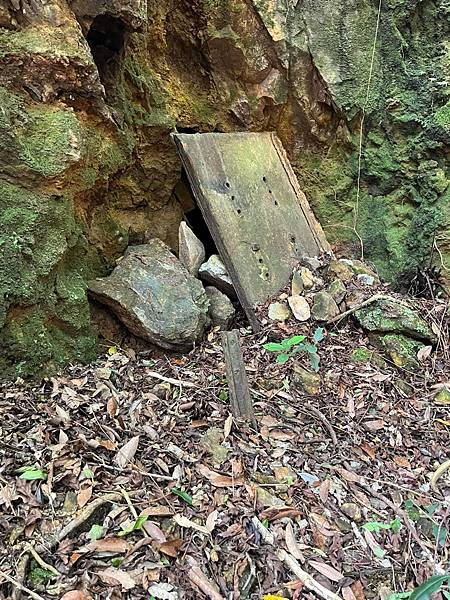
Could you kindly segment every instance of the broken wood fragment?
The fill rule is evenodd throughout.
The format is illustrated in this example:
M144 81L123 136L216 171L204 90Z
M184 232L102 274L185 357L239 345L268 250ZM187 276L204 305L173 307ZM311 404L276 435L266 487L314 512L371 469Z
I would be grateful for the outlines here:
M239 337L238 330L233 330L228 332L222 332L221 336L224 353L226 369L226 373L229 387L229 394L232 413L235 418L243 418L255 425L256 421L248 383Z

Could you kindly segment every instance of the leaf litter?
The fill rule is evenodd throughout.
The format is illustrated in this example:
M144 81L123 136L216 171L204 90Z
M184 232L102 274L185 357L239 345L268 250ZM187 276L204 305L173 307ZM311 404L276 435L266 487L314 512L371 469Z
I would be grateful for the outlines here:
M440 345L420 353L420 369L410 373L378 359L366 336L349 322L332 327L318 345L320 360L320 391L311 395L295 382L294 364L310 370L309 357L301 355L281 366L263 346L296 335L314 336L308 324L267 324L257 335L241 329L244 356L258 423L258 431L231 416L219 331L213 329L205 342L188 355L150 358L116 347L90 366L76 366L36 386L20 381L0 387L0 598L28 596L48 600L221 598L227 599L314 598L318 595L288 568L293 560L319 587L346 600L404 598L415 588L415 597L427 600L432 592L447 598L450 538L448 454L450 423L449 403L433 401L437 392L449 386L448 322L438 304L425 300L416 302L432 323L439 323ZM368 348L375 358L365 363L353 361L354 348ZM266 542L260 531L267 531L274 544Z

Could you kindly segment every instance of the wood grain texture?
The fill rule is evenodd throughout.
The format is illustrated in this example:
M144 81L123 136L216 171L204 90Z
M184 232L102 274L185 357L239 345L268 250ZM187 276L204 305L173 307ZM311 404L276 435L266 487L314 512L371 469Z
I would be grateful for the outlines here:
M258 330L259 325L253 307L264 302L279 291L288 283L294 266L301 257L314 256L331 249L299 186L281 143L273 133L230 133L226 134L175 134L174 138L194 194L220 254L234 283L237 294L254 330Z

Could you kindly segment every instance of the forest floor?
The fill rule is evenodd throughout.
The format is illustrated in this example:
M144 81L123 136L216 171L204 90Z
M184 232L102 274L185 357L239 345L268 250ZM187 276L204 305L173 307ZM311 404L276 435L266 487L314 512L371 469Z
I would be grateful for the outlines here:
M61 375L33 386L20 381L0 388L0 597L77 600L98 599L283 598L317 598L282 559L284 549L313 580L346 600L373 598L397 600L431 576L449 570L450 478L436 470L449 459L450 402L435 394L450 383L448 327L441 304L417 300L423 316L440 328L440 343L415 372L402 371L372 353L372 359L358 362L353 350L364 347L374 353L365 334L349 320L329 329L320 346L320 387L306 391L294 383L293 364L309 365L300 353L281 367L263 347L278 326L268 324L261 333L243 335L243 348L257 419L257 429L231 419L219 331L213 330L203 344L186 356L148 357L114 347L90 367L74 366ZM305 332L306 325L282 326L278 338ZM273 536L268 544L264 530Z

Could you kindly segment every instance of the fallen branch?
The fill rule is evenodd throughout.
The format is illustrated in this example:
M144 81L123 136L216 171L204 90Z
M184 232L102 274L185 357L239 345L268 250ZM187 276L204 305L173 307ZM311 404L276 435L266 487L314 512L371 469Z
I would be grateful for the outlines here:
M43 560L32 545L30 544L26 547L25 551L30 553L36 562L45 570L49 571L55 575L57 577L61 575L61 574L58 570L48 563Z
M6 579L10 583L17 589L28 594L32 598L35 600L46 600L42 596L31 590L13 578L8 574L4 572L0 572L0 577Z
M303 412L311 413L319 419L324 425L330 434L331 439L334 446L338 446L338 440L335 432L330 422L324 414L320 410L309 404L305 404L304 406L299 409ZM306 409L303 411L302 409Z
M45 543L42 544L35 547L35 551L38 553L47 553L52 550L63 540L82 527L100 508L106 504L120 501L123 496L119 493L110 493L98 498L86 506L76 518L75 518L64 527L58 531L51 533Z
M438 492L439 490L437 486L437 484L438 480L442 477L445 472L450 469L450 460L447 460L438 467L434 473L431 479L431 487L433 491Z
M191 557L187 557L187 561L190 566L190 568L187 575L191 582L211 600L224 600L223 596L217 591L217 586L210 581L203 572L200 568L197 562Z
M328 320L326 324L331 324L341 320L346 317L352 314L358 310L367 306L377 301L378 300L387 298L387 296L383 294L376 294L370 298L360 303L348 310Z
M191 382L184 382L184 381L164 376L156 372L152 371L146 371L146 375L153 378L163 381L172 385L182 386L192 388L198 388L198 385ZM150 361L142 361L145 367L145 363Z
M276 548L275 552L280 561L282 561L303 584L308 589L312 591L325 600L342 600L340 596L329 590L314 579L310 574L303 570L298 562L291 554L280 548ZM255 528L259 533L264 542L274 547L276 547L275 539L272 533L264 527L260 520L256 516L251 520Z

